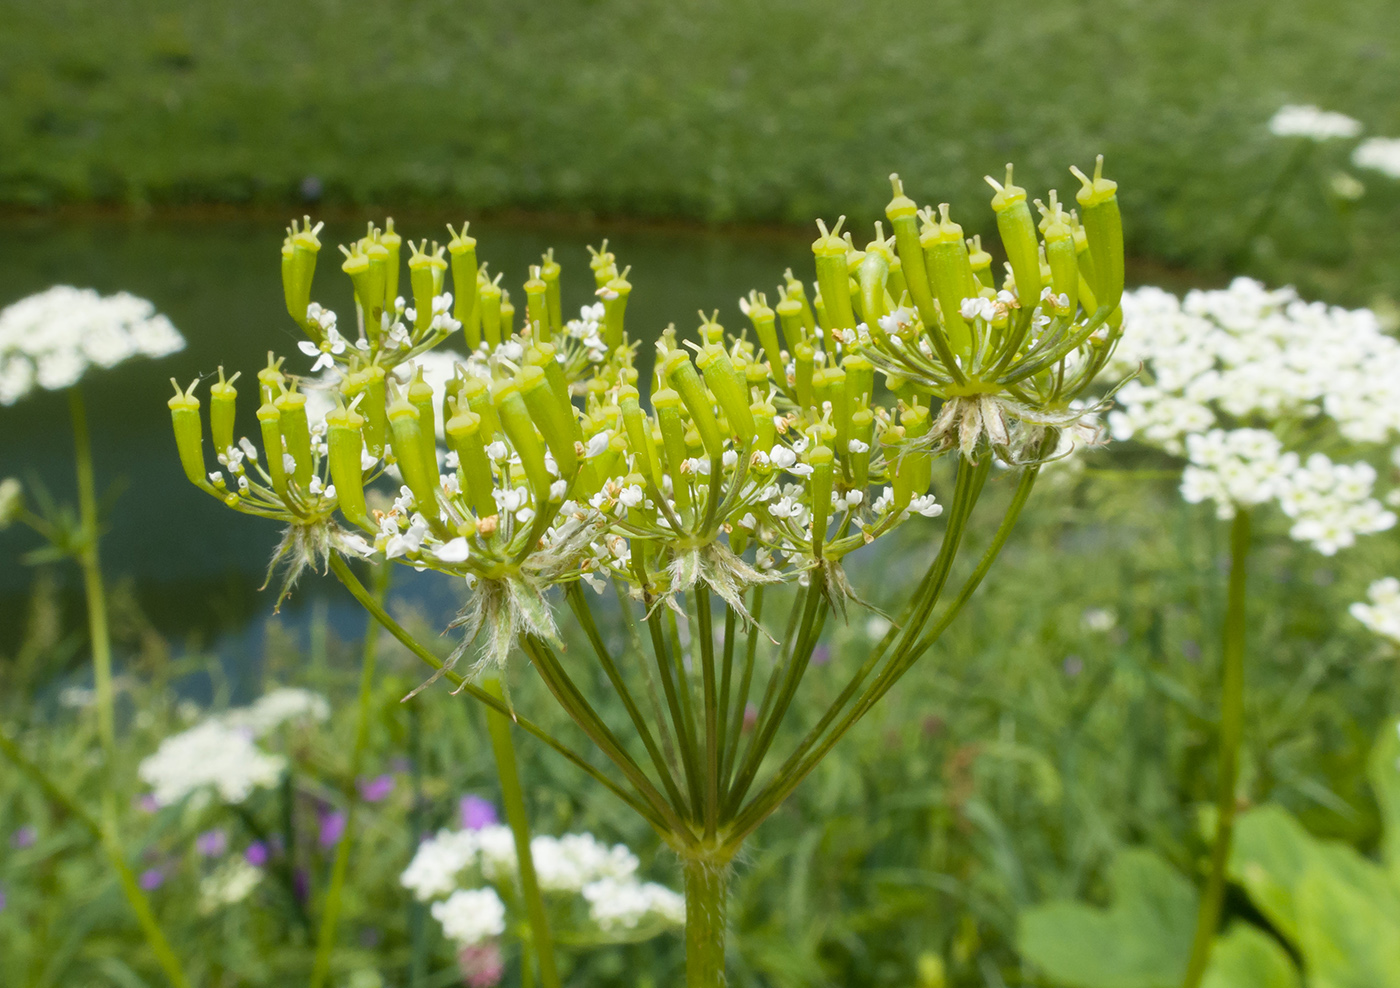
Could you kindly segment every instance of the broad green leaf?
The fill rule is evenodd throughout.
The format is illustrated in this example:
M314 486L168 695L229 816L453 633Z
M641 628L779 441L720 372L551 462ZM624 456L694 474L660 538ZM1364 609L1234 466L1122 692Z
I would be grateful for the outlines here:
M1273 938L1256 927L1243 923L1234 923L1224 936L1218 937L1213 947L1209 966L1200 988L1301 988L1300 975L1286 950Z
M1400 887L1400 722L1392 720L1385 724L1370 755L1368 774L1383 822L1382 853L1393 881Z
M1141 849L1120 852L1114 863L1111 881L1113 900L1108 909L1098 909L1073 901L1051 902L1025 911L1020 917L1017 942L1024 957L1042 969L1055 982L1074 988L1175 988L1183 978L1195 921L1196 895L1190 883L1154 853Z
M1400 917L1387 902L1379 901L1366 889L1320 862L1308 868L1296 890L1296 903L1300 934L1300 948L1309 977L1310 988L1397 988L1400 984Z
M1244 888L1255 905L1290 942L1296 943L1299 938L1294 889L1319 852L1319 842L1306 831L1290 813L1278 805L1266 804L1248 812L1238 819L1229 863L1230 877Z

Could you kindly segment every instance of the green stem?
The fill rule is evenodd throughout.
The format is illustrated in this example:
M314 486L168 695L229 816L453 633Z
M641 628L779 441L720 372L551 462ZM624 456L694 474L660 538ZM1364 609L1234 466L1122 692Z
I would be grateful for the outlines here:
M1223 632L1221 705L1219 753L1220 761L1216 806L1217 820L1208 878L1199 906L1196 929L1183 987L1198 988L1205 973L1221 915L1237 802L1236 793L1243 728L1244 666L1245 653L1247 568L1251 534L1251 517L1247 510L1239 508L1232 523L1230 535L1231 561Z
M714 838L718 824L719 800L719 715L710 589L705 583L699 582L694 589L697 617L695 632L700 645L703 688L705 765L704 770L704 826L707 837Z
M99 524L90 435L81 389L76 386L67 389L74 437L81 534L81 546L78 559L83 575L92 651L99 735L109 775L114 770L115 742L111 647L106 602L98 552Z
M505 814L514 837L522 894L530 924L532 944L538 957L540 978L543 988L560 988L561 983L556 965L546 911L534 866L530 843L530 827L510 729L510 720L505 714L492 710L487 710L487 721L502 791ZM504 698L499 679L487 679L485 689L499 699Z
M43 769L26 757L15 742L0 731L0 750L50 798L81 823L102 846L151 949L170 984L176 988L189 988L190 983L179 960L165 936L136 877L126 862L120 845L108 821L106 826L94 818L52 780Z
M372 689L375 671L379 624L370 617L368 621L363 644L356 731L350 762L347 798L348 802L346 825L337 849L319 928L313 971L310 982L311 988L320 988L325 983L329 969L360 801L358 781L368 740L371 716ZM391 570L388 566L375 567L372 591L381 606L386 596Z
M684 864L684 886L686 910L686 988L722 988L726 984L725 967L725 953L727 906L728 859L705 856L686 857Z

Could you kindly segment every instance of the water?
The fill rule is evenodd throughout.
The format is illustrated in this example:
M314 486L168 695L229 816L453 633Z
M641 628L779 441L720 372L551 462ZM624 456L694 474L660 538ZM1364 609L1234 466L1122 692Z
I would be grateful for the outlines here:
M222 365L249 380L271 349L289 356L287 365L304 369L311 361L294 350L300 336L285 312L278 269L282 226L274 219L157 219L136 223L106 219L72 221L0 220L0 306L59 282L95 288L105 294L123 289L152 300L187 337L187 350L159 362L133 361L109 371L94 371L82 382L91 421L99 487L116 492L101 549L108 583L129 582L143 614L178 651L211 650L235 670L256 665L274 593L257 590L279 533L276 524L236 514L187 484L177 460L166 405L172 375L184 384ZM593 299L587 247L607 235L621 266L632 265L627 325L644 350L669 321L688 334L698 322L697 310L720 308L722 322L736 330L744 324L736 300L754 286L773 294L786 266L805 273L812 263L805 237L628 228L613 230L542 223L479 222L472 225L480 257L504 275L520 312L527 269L551 245L562 266L566 313ZM0 474L36 480L69 503L75 501L71 434L65 397L41 392L10 408L0 408ZM36 572L19 557L40 543L30 531L14 528L0 534L0 657L12 654L21 638ZM334 630L354 634L364 617L333 580L309 578L281 613L293 625L307 622L313 600L322 599ZM313 297L345 314L351 312L349 281L340 273L335 245L362 234L364 221L328 223ZM456 607L447 581L410 578L398 578L398 592L432 614ZM398 228L405 237L446 237L445 223L461 216L399 217ZM81 596L75 566L62 564L53 570L62 581L72 627L81 626ZM250 388L241 401L239 434L257 434Z

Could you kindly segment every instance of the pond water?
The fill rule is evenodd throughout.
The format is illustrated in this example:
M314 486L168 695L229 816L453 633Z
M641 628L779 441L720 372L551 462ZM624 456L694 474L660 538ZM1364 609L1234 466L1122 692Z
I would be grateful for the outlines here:
M115 489L101 552L108 583L128 582L146 616L179 651L210 650L234 668L256 665L274 591L257 592L279 532L274 524L233 513L189 485L178 465L166 407L172 375L185 383L222 365L248 377L264 364L268 349L289 355L289 366L310 365L294 348L300 335L284 311L279 271L280 225L275 219L31 220L0 220L0 306L60 282L108 293L123 289L152 300L186 336L188 349L161 362L137 361L88 375L82 384L91 417L98 485ZM812 263L806 236L497 222L473 222L479 257L504 275L520 310L527 267L552 245L562 266L566 312L592 301L587 247L607 235L621 266L633 265L627 323L644 350L669 321L688 334L698 322L697 309L721 309L721 321L736 330L744 323L736 302L751 286L773 293L787 265L803 273ZM61 499L74 502L72 440L64 396L39 392L11 408L0 408L0 475L36 479ZM14 528L0 534L0 656L12 654L21 637L36 571L19 557L38 544L31 532ZM329 613L333 629L355 635L364 617L333 580L308 579L282 612L284 622L303 626L312 612ZM337 245L363 233L363 221L329 222L313 297L345 313L351 310L349 281L339 271ZM396 586L432 614L456 607L443 581L400 579ZM447 237L442 224L459 216L400 216L396 225L405 237ZM53 566L75 623L81 627L81 596L75 567ZM254 403L243 401L238 433L255 434Z

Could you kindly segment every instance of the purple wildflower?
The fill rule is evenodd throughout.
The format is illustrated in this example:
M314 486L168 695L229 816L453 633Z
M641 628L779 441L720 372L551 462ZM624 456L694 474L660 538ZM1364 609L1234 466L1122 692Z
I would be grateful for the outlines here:
M228 840L226 832L220 829L215 829L199 834L196 839L195 844L197 852L205 857L221 857L228 849Z
M162 886L165 879L163 871L158 868L150 868L143 872L140 876L138 881L141 888L146 891L152 891Z
M37 831L35 827L31 825L24 825L17 829L13 834L11 840L12 847L16 849L23 849L33 846L37 840Z
M340 811L331 811L320 815L319 842L322 847L327 849L336 845L344 834L347 822L346 814Z
M497 823L499 819L494 805L489 801L473 794L465 795L460 801L459 806L461 824L464 829L479 830Z
M395 788L395 777L391 774L384 774L371 778L362 778L359 783L361 798L368 803L377 803L388 797Z
M254 842L245 850L244 855L246 861L255 867L264 867L267 863L269 859L269 852L266 844L262 842Z

